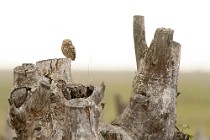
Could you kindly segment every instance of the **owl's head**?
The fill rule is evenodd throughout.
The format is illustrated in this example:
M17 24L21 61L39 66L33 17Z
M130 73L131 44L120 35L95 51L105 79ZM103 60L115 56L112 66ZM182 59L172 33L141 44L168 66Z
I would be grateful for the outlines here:
M72 45L72 41L69 39L64 39L63 41L63 45Z

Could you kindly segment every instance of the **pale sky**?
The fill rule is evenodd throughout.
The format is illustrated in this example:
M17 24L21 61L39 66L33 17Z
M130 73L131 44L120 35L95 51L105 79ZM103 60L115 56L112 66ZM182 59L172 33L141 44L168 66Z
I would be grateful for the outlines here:
M0 69L11 69L23 63L35 63L36 61L55 58L60 58L64 57L60 50L62 40L68 38L72 40L77 52L77 56L76 61L72 64L73 69L92 70L98 69L107 70L116 70L121 69L132 70L136 71L133 37L133 15L145 15L146 36L148 47L152 39L156 28L163 27L174 29L174 41L178 42L182 45L181 54L181 62L180 69L183 71L210 71L210 8L210 1L206 0L117 0L108 0L104 1L100 0L38 0L34 1L30 0L0 0Z

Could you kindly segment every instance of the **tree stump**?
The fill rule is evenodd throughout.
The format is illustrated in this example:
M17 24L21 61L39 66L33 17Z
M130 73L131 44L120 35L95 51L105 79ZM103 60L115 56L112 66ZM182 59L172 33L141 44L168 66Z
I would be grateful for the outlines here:
M103 99L105 88L104 82L99 87L74 83L71 77L71 60L65 58L44 60L36 63L36 65L32 64L23 64L14 69L14 80L13 89L10 95L9 102L9 124L15 131L17 135L17 140L79 140L98 140L102 139L109 140L165 140L186 139L185 134L180 132L175 128L176 120L176 109L175 105L177 92L177 82L179 70L180 56L180 51L181 47L179 43L173 41L173 30L164 28L158 28L155 33L154 38L149 48L145 40L144 16L134 16L134 39L136 58L137 72L133 81L132 92L129 102L122 114L117 117L110 125L106 125L100 122L100 116L104 103L99 104Z
M137 72L133 82L132 94L128 105L124 111L113 123L113 125L116 125L126 130L133 139L162 140L172 140L174 135L174 130L176 121L175 106L177 90L177 81L179 69L180 53L180 44L173 41L173 30L164 28L158 28L155 33L154 38L149 48L148 48L146 44L145 37L144 17L140 16L134 16L134 39L136 56Z
M31 140L35 139L46 140L46 139L55 140L83 139L96 140L100 139L99 126L100 109L96 106L102 99L104 94L105 86L102 82L101 87L88 86L73 83L71 79L71 60L67 59L48 59L50 60L40 61L35 64L24 64L15 68L14 71L14 86L9 99L10 107L9 114L10 118L9 119L10 125L16 132L17 136L16 140Z

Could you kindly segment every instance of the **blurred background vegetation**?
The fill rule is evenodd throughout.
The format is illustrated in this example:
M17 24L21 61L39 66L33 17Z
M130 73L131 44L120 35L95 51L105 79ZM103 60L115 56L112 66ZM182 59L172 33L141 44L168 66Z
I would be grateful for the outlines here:
M194 73L180 73L179 78L178 87L178 91L181 92L177 100L177 125L181 130L184 126L188 126L191 128L183 130L190 134L194 134L197 129L200 128L206 133L210 136L210 73L192 72ZM104 81L106 86L105 95L104 101L106 102L105 108L103 114L103 118L105 123L109 123L114 120L117 114L116 111L116 104L114 98L115 95L119 95L125 104L128 102L131 92L131 86L132 82L135 72L129 71L74 71L72 75L74 81L86 84L99 85ZM1 70L0 73L0 136L5 135L5 125L7 125L6 121L7 117L8 105L8 99L10 92L12 88L13 72L11 71L5 71Z

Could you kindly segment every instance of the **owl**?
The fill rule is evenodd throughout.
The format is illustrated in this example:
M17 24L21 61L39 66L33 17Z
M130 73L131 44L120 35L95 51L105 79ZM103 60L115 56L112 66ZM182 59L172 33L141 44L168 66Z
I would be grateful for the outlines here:
M73 45L71 40L70 39L67 39L63 40L63 42L61 48L63 55L67 58L69 58L74 61L76 57L76 51L74 46Z

